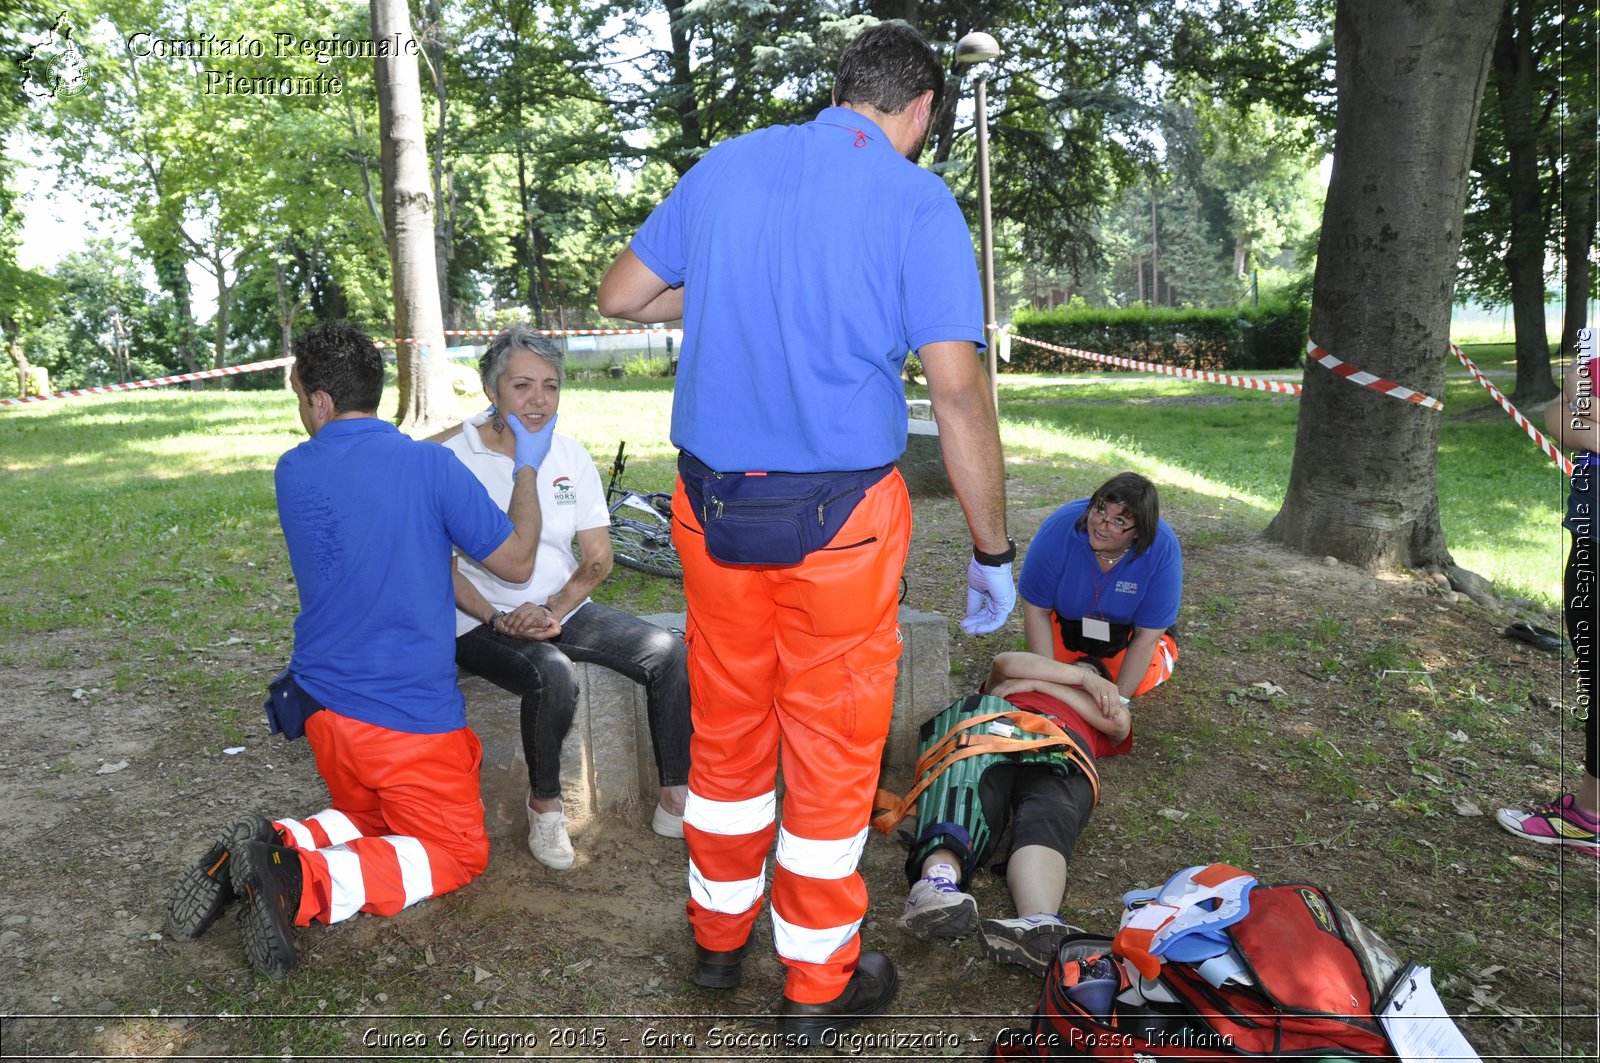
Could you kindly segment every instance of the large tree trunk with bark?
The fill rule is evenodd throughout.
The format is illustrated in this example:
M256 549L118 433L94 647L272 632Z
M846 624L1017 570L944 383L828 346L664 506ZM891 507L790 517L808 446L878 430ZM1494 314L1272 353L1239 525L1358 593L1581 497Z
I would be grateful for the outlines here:
M424 139L417 46L405 0L369 0L374 39L401 42L399 54L375 58L379 107L384 218L391 265L399 397L398 426L412 435L428 435L455 418L454 402L447 372L436 259L428 156Z
M11 317L0 317L0 333L3 337L8 354L17 374L18 396L28 395L28 377L31 364L25 353L21 341L21 328L17 320Z
M1493 47L1494 82L1507 152L1506 186L1509 210L1509 241L1504 260L1510 289L1515 333L1517 376L1512 398L1525 405L1545 401L1558 391L1552 377L1545 317L1545 225L1539 161L1539 137L1535 116L1537 71L1533 35L1534 0L1511 0L1506 4Z
M444 69L445 45L440 29L443 24L440 0L428 0L426 16L432 29L425 53L437 102L437 116L433 155L433 175L436 259L442 318L446 328L458 328L449 279L449 265L454 253L455 206L453 188L453 175L446 157L446 144L449 127L448 92Z
M1443 396L1452 297L1473 139L1501 0L1399 0L1385 5L1343 0L1336 13L1337 118L1335 147L1313 288L1312 339L1346 363L1433 396ZM1314 363L1307 364L1291 478L1284 504L1267 534L1307 554L1330 555L1365 568L1447 566L1450 562L1439 518L1436 457L1441 414L1352 383Z

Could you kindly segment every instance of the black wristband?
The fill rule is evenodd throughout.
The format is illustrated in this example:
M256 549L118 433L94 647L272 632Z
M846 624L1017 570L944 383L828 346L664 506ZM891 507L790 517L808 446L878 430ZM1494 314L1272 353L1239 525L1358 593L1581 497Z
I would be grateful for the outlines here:
M987 554L974 547L973 555L979 564L989 567L998 567L1012 562L1016 555L1016 544L1013 538L1007 537L1007 548L1005 552L1000 554Z

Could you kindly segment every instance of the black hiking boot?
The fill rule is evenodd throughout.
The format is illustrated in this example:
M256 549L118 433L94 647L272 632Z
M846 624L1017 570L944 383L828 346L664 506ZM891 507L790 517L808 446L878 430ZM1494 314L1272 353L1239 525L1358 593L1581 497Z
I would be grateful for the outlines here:
M301 896L303 881L299 850L252 840L233 854L233 886L242 903L239 918L241 941L247 958L254 969L274 977L284 977L294 970L298 962L292 931Z

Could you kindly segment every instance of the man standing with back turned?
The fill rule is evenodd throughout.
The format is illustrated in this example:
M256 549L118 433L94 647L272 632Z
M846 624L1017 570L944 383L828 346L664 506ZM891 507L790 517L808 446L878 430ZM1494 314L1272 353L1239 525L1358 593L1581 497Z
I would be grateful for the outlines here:
M717 989L741 984L743 956L764 891L767 851L778 833L771 911L777 951L788 968L779 1030L802 1044L887 1007L899 985L894 965L879 952L861 953L859 930L868 899L858 868L890 720L900 643L896 594L910 539L910 504L894 462L906 447L907 417L900 374L908 348L919 352L938 419L945 462L974 538L964 630L977 635L1001 627L1014 604L999 437L978 348L984 338L975 260L965 220L941 178L914 165L944 85L941 61L920 34L901 22L863 30L842 55L831 107L805 126L765 128L716 146L683 177L607 273L598 296L601 312L645 323L683 318L685 334L674 399L671 440L681 449L673 528L684 567L694 731L685 825L690 854L689 918L696 940L695 982ZM781 831L774 825L780 740L786 789Z

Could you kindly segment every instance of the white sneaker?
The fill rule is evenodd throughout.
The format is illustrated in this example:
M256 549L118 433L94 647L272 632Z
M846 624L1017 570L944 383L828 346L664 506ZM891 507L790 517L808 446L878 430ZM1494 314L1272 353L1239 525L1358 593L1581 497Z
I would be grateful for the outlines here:
M567 829L568 823L562 810L539 814L530 806L526 806L530 829L528 838L529 848L536 860L555 870L565 870L571 867L575 859L575 853Z
M914 937L925 941L934 939L959 937L969 932L978 918L975 897L961 891L955 883L941 877L923 877L912 885L899 925Z
M1021 918L984 920L979 935L980 950L991 961L1016 964L1041 977L1047 973L1057 954L1061 942L1070 935L1084 933L1080 928L1067 924L1056 914L1040 914Z
M655 808L651 826L654 833L662 837L680 839L684 838L683 816L671 813L659 804Z

